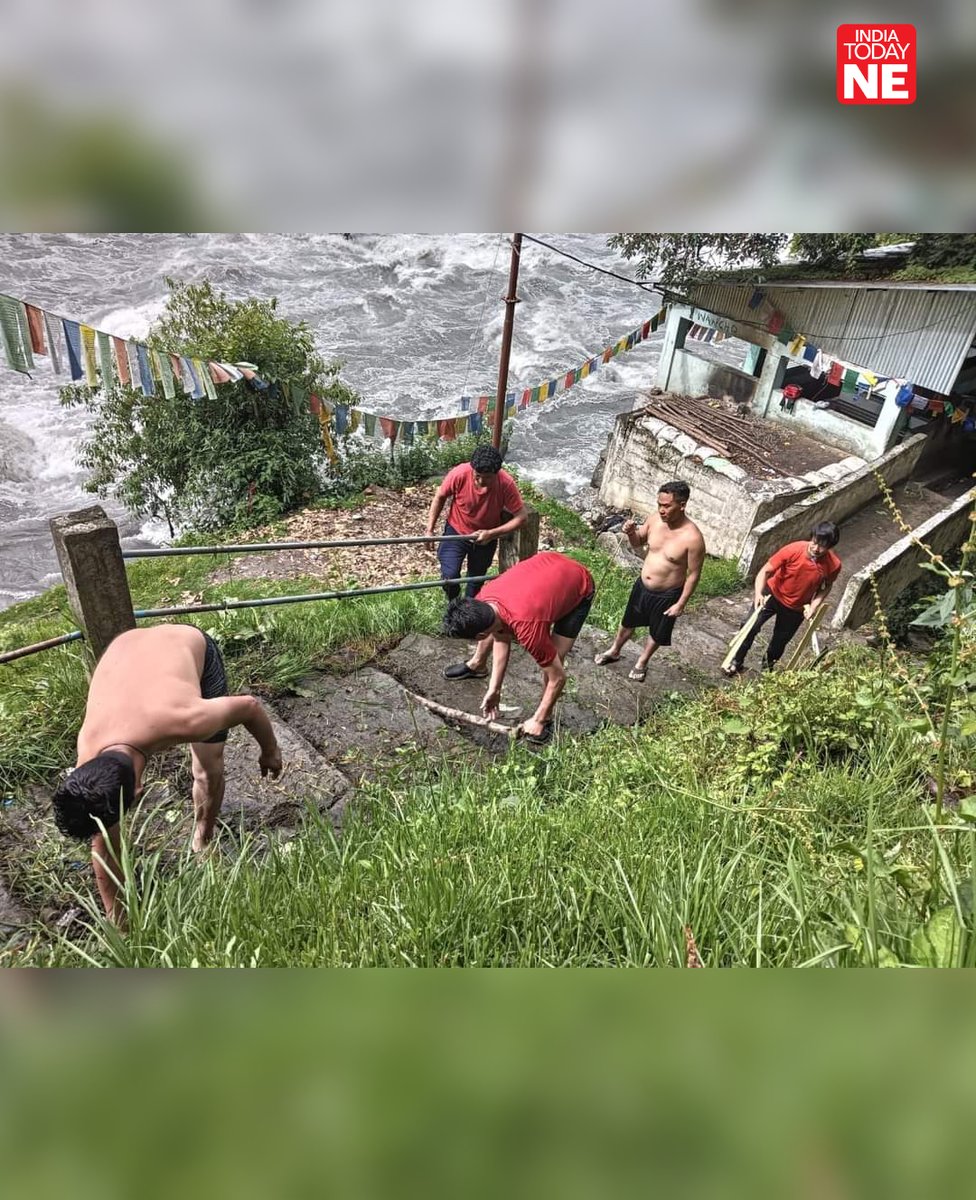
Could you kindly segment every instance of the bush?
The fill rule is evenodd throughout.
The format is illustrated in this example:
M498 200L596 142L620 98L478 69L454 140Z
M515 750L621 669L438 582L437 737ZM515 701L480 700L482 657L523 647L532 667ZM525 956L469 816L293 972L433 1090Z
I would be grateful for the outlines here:
M148 397L116 380L108 390L74 385L62 390L61 401L67 406L84 405L93 415L93 424L79 454L79 463L91 473L85 488L102 496L111 494L133 513L167 520L172 534L176 524L191 524L201 530L262 524L314 498L320 492L325 460L317 419L310 413L306 394L314 391L330 403L352 403L357 396L338 379L339 363L326 364L315 351L313 335L303 322L293 323L276 315L276 300L231 301L208 283L193 285L166 280L171 290L164 312L147 339L149 347L207 360L253 362L272 386L258 391L243 381L219 385L215 398L192 399L177 386L175 398Z

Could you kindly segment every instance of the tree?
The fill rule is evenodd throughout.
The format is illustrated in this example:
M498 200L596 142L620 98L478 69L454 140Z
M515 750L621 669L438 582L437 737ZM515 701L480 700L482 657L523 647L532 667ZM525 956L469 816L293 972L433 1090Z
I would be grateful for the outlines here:
M357 395L339 379L339 363L325 363L315 351L313 335L303 322L293 323L276 315L277 300L231 301L208 283L190 284L166 279L170 292L164 311L146 339L150 348L207 360L253 363L269 386L261 391L243 381L216 385L216 398L194 399L177 387L174 399L144 396L142 391L116 382L108 390L75 385L61 390L62 404L86 406L94 419L79 453L79 463L91 473L85 488L101 496L111 494L135 514L167 519L169 525L188 524L200 529L263 523L313 498L319 491L325 464L317 418L310 413L306 394L313 391L331 403L354 403Z
M860 258L865 249L897 242L911 243L903 269L905 278L922 278L953 267L976 272L976 234L804 233L775 233L767 234L614 234L608 244L629 259L636 259L639 278L656 277L662 284L680 287L717 272L748 266L760 271L778 264L784 249L805 267L819 267L846 273L870 274L871 268ZM891 266L873 268L890 272Z
M732 268L755 263L759 267L768 267L777 262L780 253L787 245L789 234L614 234L609 239L610 247L619 250L627 260L636 258L639 278L647 278L656 275L660 282L667 284L686 283L720 267Z

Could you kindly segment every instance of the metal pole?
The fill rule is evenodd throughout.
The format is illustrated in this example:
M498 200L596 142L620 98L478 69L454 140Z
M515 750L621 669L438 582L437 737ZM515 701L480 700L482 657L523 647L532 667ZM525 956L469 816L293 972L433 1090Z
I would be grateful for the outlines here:
M519 302L516 294L522 238L522 233L515 233L513 237L508 290L508 294L505 299L506 308L499 365L499 370L492 438L492 445L500 451L506 401L507 387L515 305Z

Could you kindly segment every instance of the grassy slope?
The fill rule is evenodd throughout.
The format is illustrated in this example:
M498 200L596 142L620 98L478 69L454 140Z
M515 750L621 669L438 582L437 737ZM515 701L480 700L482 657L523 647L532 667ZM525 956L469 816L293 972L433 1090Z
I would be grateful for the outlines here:
M519 745L486 772L438 777L425 760L366 795L340 846L313 822L291 842L254 846L173 872L156 853L140 856L140 890L130 904L131 931L124 940L93 917L91 935L72 942L43 930L7 957L19 963L177 964L682 964L685 924L691 927L708 965L926 961L941 952L919 933L932 912L966 896L955 883L972 875L972 835L964 825L942 836L940 859L920 799L929 750L913 739L873 659L849 657L825 673L771 677L735 690L677 703L640 730L611 730L534 753ZM229 652L233 686L276 691L350 646L364 657L408 630L435 631L442 601L432 592L203 617L200 623L219 634ZM48 775L67 761L85 693L78 648L66 648L6 668L0 746L5 791ZM131 576L137 606L177 601L188 593L210 597L204 581L214 559L138 563ZM546 502L556 523L601 584L594 621L613 627L631 581L595 550L590 533L576 516ZM74 877L83 908L91 904L87 876L68 871L74 853L45 829L18 882L62 893ZM57 589L0 616L0 645L17 645L71 627ZM710 562L701 593L727 591L732 578L727 564ZM237 586L239 595L274 594L283 585L251 582ZM944 951L972 961L976 938ZM312 590L315 581L294 581L293 591Z

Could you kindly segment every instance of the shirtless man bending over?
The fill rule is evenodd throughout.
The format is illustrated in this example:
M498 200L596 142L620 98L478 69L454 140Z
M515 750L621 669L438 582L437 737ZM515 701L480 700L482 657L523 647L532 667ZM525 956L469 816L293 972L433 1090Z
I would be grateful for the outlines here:
M631 519L621 527L634 550L647 549L641 575L636 581L614 641L609 649L595 656L595 664L604 665L618 661L622 648L638 627L647 626L648 634L646 644L628 677L642 683L646 677L648 662L659 646L671 645L671 635L675 620L684 610L699 581L705 553L704 539L699 529L684 513L691 489L682 481L670 481L661 486L657 499L657 514L648 516L640 528Z
M123 632L107 648L92 675L84 720L77 741L77 766L56 789L53 799L55 822L63 835L91 840L95 879L107 915L119 922L122 916L116 879L120 876L121 846L119 834L120 808L129 809L142 790L142 777L149 756L187 742L191 750L195 820L193 849L198 852L210 842L224 793L224 745L229 727L243 725L259 744L261 775L279 776L283 760L269 719L259 700L251 695L228 695L223 663L215 642L194 625L163 625Z

